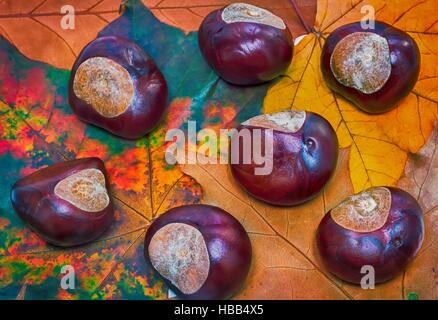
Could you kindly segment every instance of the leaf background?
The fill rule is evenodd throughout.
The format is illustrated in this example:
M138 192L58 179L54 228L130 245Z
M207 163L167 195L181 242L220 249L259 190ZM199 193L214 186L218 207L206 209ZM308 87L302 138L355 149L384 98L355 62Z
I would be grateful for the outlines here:
M76 6L78 32L59 29L59 3L55 1L5 1L0 3L0 78L0 239L0 298L109 299L113 298L164 299L168 296L167 288L143 262L143 236L150 222L169 208L182 204L204 202L218 205L228 210L242 222L251 237L255 257L247 283L236 298L337 299L404 299L409 291L419 292L420 299L437 299L436 263L437 201L434 192L438 183L435 151L437 134L433 129L437 114L436 73L437 57L436 24L430 12L437 11L434 1L372 1L378 17L410 32L420 46L422 57L422 70L415 90L397 109L384 115L371 117L358 111L342 98L334 95L326 88L319 71L319 51L327 34L339 25L360 19L360 9L367 1L319 0L316 14L316 1L297 1L308 23L315 26L316 33L304 37L297 46L291 70L276 82L251 88L237 88L226 84L215 75L204 62L197 46L196 29L203 16L212 10L229 2L209 1L128 1L123 15L118 19L119 1L107 0L80 1L80 6ZM335 126L343 148L335 177L320 196L306 205L290 209L273 208L251 199L234 184L225 166L169 166L164 161L164 135L168 128L185 127L186 120L197 120L199 127L210 128L232 127L253 115L296 107L323 114ZM402 186L417 197L425 212L426 238L421 254L403 275L372 290L363 290L334 278L322 268L314 249L314 232L324 213L346 196L367 186L383 183ZM153 57L168 81L171 99L169 112L163 124L145 138L133 142L121 140L99 129L80 122L72 113L67 102L68 70L83 46L98 35L120 35L134 40ZM57 161L86 156L98 156L104 160L109 173L117 211L115 224L100 240L86 246L62 250L47 245L25 227L12 210L9 200L9 188L20 177ZM287 1L257 1L253 2L271 9L285 19L295 36L302 34L303 30ZM77 272L77 289L73 291L60 290L60 267L66 264L72 264Z

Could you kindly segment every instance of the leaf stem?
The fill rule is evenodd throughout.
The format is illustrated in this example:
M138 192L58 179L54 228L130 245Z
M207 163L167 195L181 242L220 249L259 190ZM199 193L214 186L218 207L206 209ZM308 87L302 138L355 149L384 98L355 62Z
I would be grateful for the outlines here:
M314 29L309 26L301 13L301 12L295 0L290 0L291 3L294 9L294 10L298 17L300 21L307 33L312 33Z

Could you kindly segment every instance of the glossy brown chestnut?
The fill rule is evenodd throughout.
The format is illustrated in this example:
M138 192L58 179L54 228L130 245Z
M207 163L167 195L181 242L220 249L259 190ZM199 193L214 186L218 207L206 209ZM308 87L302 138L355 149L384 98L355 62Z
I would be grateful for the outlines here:
M18 214L30 227L34 231L46 241L54 245L63 247L80 245L91 241L99 237L112 223L114 215L113 205L109 192L109 183L103 162L97 158L83 158L59 163L37 171L17 181L13 186L11 192L12 205Z
M114 134L127 139L135 139L143 136L155 127L163 116L167 107L168 91L166 82L162 74L153 61L138 45L126 39L111 36L98 38L88 44L82 51L73 66L69 83L69 102L74 112L84 121L105 129Z
M237 133L231 138L231 171L234 177L246 191L258 199L274 205L289 206L297 205L312 199L323 189L335 170L338 156L338 142L336 134L330 124L320 115L310 112L295 110L257 116L246 121L237 128ZM259 142L258 150L262 150L265 155L271 154L262 165L256 159L254 149ZM245 136L249 136L250 140L245 142ZM244 160L250 152L250 159ZM268 148L268 143L272 144L272 148ZM265 172L256 172L262 168ZM271 164L268 158L272 159ZM235 142L239 139L239 143Z
M220 77L233 84L242 85L252 85L262 83L273 79L286 71L291 62L293 54L293 39L283 20L266 10L255 6L243 3L234 3L223 8L212 12L203 20L198 33L199 45L204 58Z
M233 295L243 284L248 274L251 261L252 252L250 240L242 225L231 215L220 208L208 205L186 205L169 210L154 221L146 232L144 251L147 263L151 265L178 295L187 299L226 299Z
M391 187L373 187L361 193L349 197L327 213L321 222L317 231L317 245L322 261L328 270L343 280L359 285L364 274L360 272L363 266L373 266L375 274L375 283L381 283L394 277L403 270L419 251L424 237L424 227L422 211L417 202L410 194L400 189Z
M330 88L352 102L361 109L369 113L381 113L390 110L413 89L418 78L420 69L420 55L418 47L414 40L405 32L383 22L375 21L375 29L362 29L360 21L342 26L331 33L324 44L321 56L321 71L326 82Z

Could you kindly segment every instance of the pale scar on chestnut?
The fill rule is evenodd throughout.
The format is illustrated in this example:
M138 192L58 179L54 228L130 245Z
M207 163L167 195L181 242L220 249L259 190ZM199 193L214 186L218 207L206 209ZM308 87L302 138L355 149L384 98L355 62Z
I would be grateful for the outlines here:
M105 177L101 171L97 169L85 169L68 176L57 183L54 189L55 195L64 200L70 203L81 210L89 212L99 212L105 209L109 204L110 200L106 188L105 181Z
M250 22L268 25L280 29L286 29L286 25L282 19L265 9L252 5L244 3L233 3L226 7L222 12L222 20L227 23L242 22Z
M330 59L330 64L331 70L337 81L345 86L357 89L365 94L371 94L376 92L382 88L388 80L391 74L391 69L390 50L387 40L383 37L374 33L368 32L355 32L343 38L336 46Z
M288 133L294 133L300 130L304 124L306 117L306 112L301 110L290 110L269 114L264 114L251 118L241 124L252 126L270 129Z
M157 231L152 238L148 247L148 251L151 263L154 267L163 277L167 279L184 294L192 294L199 290L207 279L210 267L209 255L205 241L200 231L194 227L184 223L171 223L166 225Z
M386 223L392 203L391 197L391 193L387 188L381 187L372 187L358 194L349 197L331 210L331 217L337 224L349 230L360 232L371 232L379 229Z
M101 115L108 118L113 118L125 112L132 102L134 95L134 84L128 71L123 67L114 61L110 59L102 57L94 57L86 60L79 66L74 77L73 88L75 95L89 104Z

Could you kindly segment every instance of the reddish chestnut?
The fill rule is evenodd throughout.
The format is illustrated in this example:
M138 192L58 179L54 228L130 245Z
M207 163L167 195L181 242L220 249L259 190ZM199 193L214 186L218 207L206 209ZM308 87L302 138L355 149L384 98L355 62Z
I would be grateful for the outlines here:
M73 66L69 83L69 102L74 112L84 121L103 128L116 135L129 139L140 138L153 129L164 115L167 105L168 92L166 82L162 74L153 61L138 45L126 39L111 36L98 38L87 45L82 51Z
M410 194L400 189L391 187L374 187L349 197L327 213L321 222L317 231L317 245L322 260L329 271L345 281L359 284L364 274L360 272L362 267L367 265L373 267L375 272L375 283L381 283L394 277L405 268L408 263L414 258L419 251L424 237L424 227L422 211L417 202Z
M37 171L17 181L13 186L11 192L11 198L12 204L20 217L40 236L49 243L63 247L80 245L91 241L97 238L109 227L113 220L114 213L112 201L108 192L109 184L106 171L103 162L97 158L83 158L59 163Z
M200 27L198 35L200 49L207 62L221 78L233 84L242 85L252 85L262 83L273 79L286 71L291 62L293 54L293 40L290 32L282 19L267 10L246 3L233 3L221 9L213 11L205 18Z
M405 32L383 22L375 21L375 29L362 29L360 21L342 26L331 33L324 44L321 57L321 68L324 79L330 88L352 102L361 109L369 113L381 113L390 110L412 90L418 78L420 69L420 55L418 47L414 40Z
M246 191L258 199L274 205L289 206L297 205L313 198L323 189L335 170L338 156L338 142L336 134L329 122L319 115L311 112L294 110L256 116L241 124L232 138L231 149L231 171L234 177ZM261 145L257 149L263 151L266 157L266 162L261 165L260 161L256 161L255 150L258 143ZM264 167L265 172L257 171L260 167ZM245 136L250 137L249 141L244 141ZM250 159L244 160L250 152ZM271 149L267 144L272 144Z
M250 266L252 252L250 240L242 225L232 216L227 212L217 207L206 205L186 205L169 210L153 222L146 233L144 249L146 260L161 276L179 296L189 299L227 299L241 287L247 276Z

